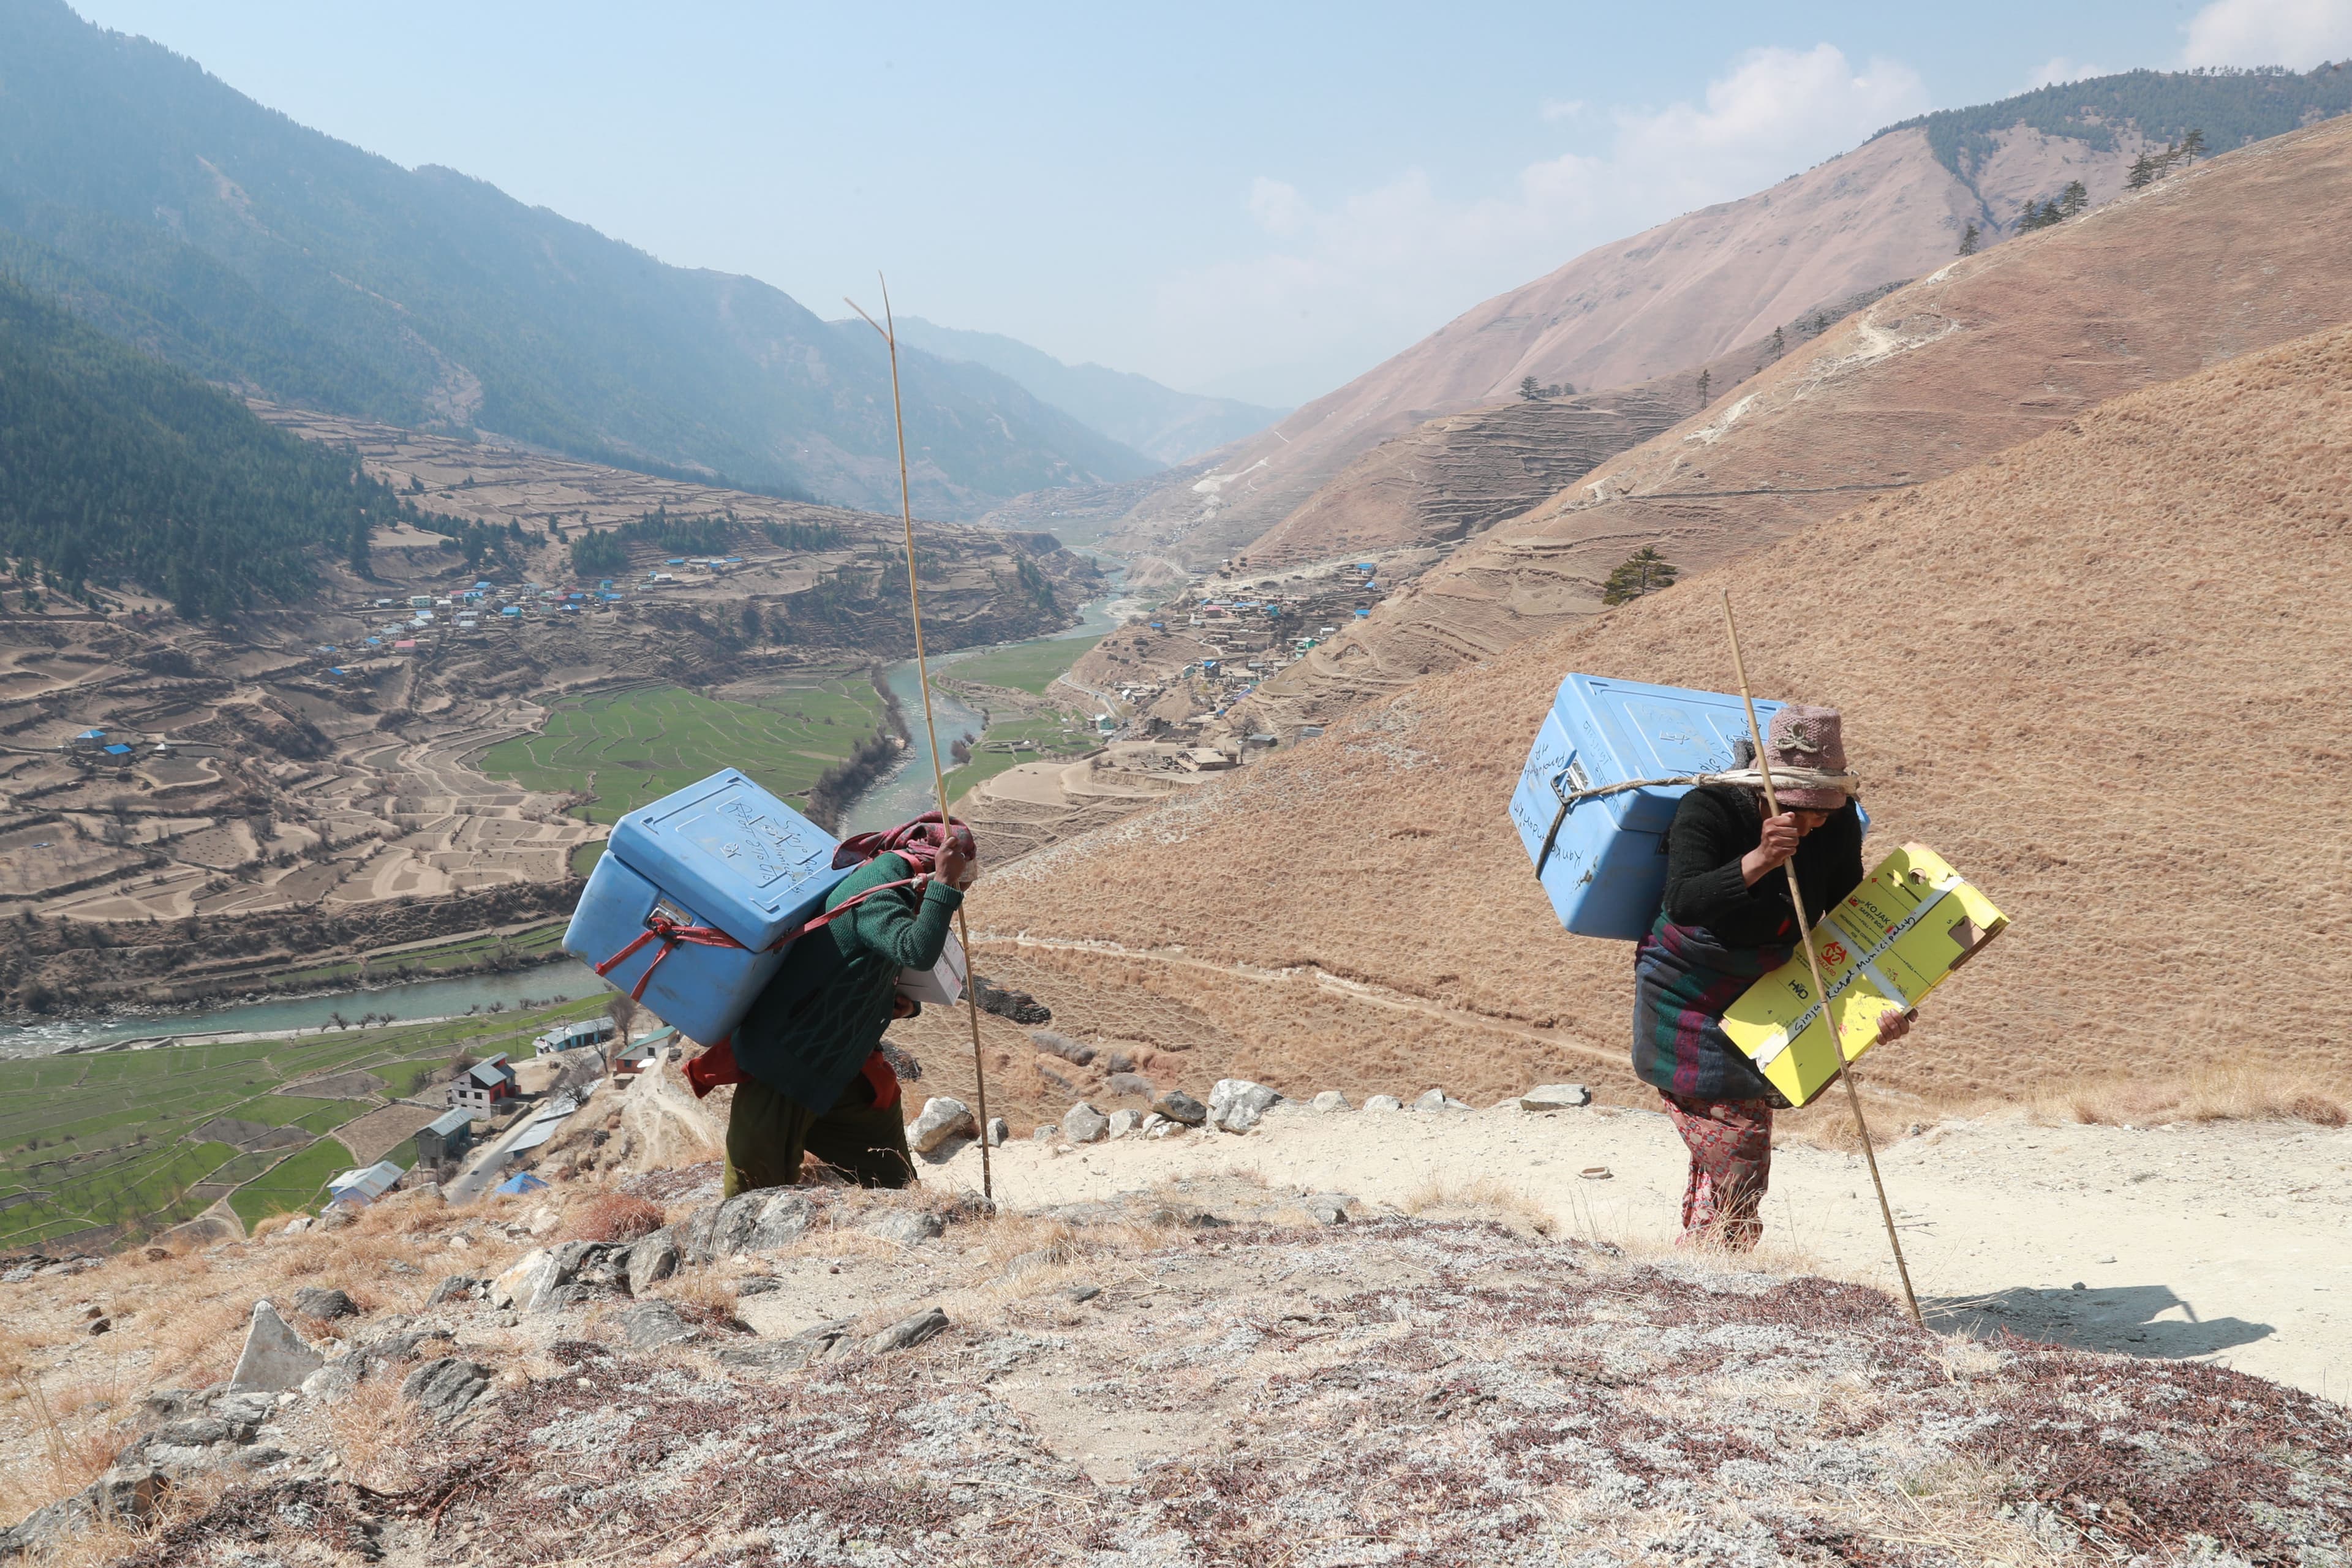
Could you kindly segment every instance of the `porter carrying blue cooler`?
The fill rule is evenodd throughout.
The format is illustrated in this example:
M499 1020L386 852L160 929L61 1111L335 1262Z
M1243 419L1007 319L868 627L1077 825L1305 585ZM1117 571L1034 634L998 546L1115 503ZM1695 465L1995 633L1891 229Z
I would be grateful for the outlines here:
M1567 931L1582 935L1635 941L1648 932L1661 907L1666 870L1666 834L1687 784L1655 785L1571 800L1576 792L1643 779L1682 778L1746 767L1753 759L1748 714L1740 697L1573 674L1564 679L1537 738L1510 804L1510 815L1547 894ZM1780 701L1757 701L1758 721L1768 729Z
M835 840L736 770L728 769L623 816L615 825L566 931L563 947L689 1038L712 1045L730 1035L782 963L786 936L823 910L825 898L849 871L832 867Z

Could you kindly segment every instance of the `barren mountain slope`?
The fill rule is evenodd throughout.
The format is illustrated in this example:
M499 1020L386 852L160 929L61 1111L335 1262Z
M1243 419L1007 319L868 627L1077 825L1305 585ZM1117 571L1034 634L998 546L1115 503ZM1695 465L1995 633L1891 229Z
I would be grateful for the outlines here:
M1065 1028L1144 1057L1175 1051L1188 1083L1238 1071L1287 1089L1381 1089L1433 1080L1475 1103L1559 1074L1622 1086L1631 947L1562 934L1507 822L1504 805L1557 680L1570 669L1719 689L1728 678L1716 587L1737 587L1760 692L1842 705L1874 821L1874 852L1916 838L1944 851L2013 917L2013 928L1928 1005L1919 1037L1873 1058L1870 1079L1900 1090L1998 1097L2129 1071L2156 1078L2222 1063L2340 1079L2352 1061L2339 1000L2352 985L2352 888L2344 872L2342 823L2352 818L2342 672L2352 666L2352 329L2338 328L2117 400L2003 456L1788 538L1743 563L1415 687L1179 804L1036 855L982 882L971 903L982 968L1035 993Z
M1273 527L1360 452L1436 416L1507 398L1524 375L1585 387L1627 386L1703 361L1770 331L1811 308L1889 279L1921 276L1948 258L1976 203L1965 185L1933 158L1922 132L1886 136L1759 195L1700 210L1581 256L1545 279L1484 302L1400 354L1227 451L1213 475L1139 507L1127 531L1133 545L1175 547L1194 560L1213 559Z
M2352 318L2352 251L2338 231L2352 199L2352 120L2338 120L2230 154L2072 222L1955 264L1890 295L1676 428L1651 440L1520 519L1498 524L1378 610L1370 621L1261 688L1252 727L1286 730L1595 611L1606 574L1637 547L1653 542L1685 568L1720 563L1853 503L1858 493L1917 483L2063 424L2100 400Z
M1530 400L1518 396L1433 419L1357 458L1246 550L1249 567L1258 571L1402 548L1448 546L1519 513L1603 463L1702 408L1699 377L1705 374L1710 392L1725 393L1909 279L1897 279L1808 312L1788 326L1696 365L1629 386Z

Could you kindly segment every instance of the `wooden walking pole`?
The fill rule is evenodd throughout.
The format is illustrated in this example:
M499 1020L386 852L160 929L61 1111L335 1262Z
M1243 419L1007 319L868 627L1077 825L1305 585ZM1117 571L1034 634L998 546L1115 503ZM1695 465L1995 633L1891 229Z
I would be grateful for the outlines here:
M845 300L884 338L888 350L902 500L902 520L915 652L927 736L931 749L943 843L948 834L949 807L929 689L917 577L918 572L895 329L886 279L877 274L885 307L884 323L877 323L852 300ZM966 958L964 994L968 1005L980 1133L984 1197L992 1203L992 1183L984 1065L976 985L971 975L973 958L965 914L961 903L956 912L958 936Z
M1852 1068L1819 964L1793 857L1783 862L1804 954L1823 1019L1841 1060L1840 1076L1868 1166L1908 1309L1916 1322L1925 1326L1874 1151ZM1757 768L1762 780L1768 816L1780 816L1764 736L1758 717L1738 637L1728 589L1722 591L1722 606L1735 668L1753 741Z

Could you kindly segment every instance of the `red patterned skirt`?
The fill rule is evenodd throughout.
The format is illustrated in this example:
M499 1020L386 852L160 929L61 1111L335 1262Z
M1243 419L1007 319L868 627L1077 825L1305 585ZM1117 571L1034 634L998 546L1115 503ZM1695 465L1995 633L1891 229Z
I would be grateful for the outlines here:
M1682 1211L1685 1243L1742 1251L1752 1249L1762 1234L1759 1208L1769 1183L1771 1152L1772 1105L1765 1100L1699 1100L1661 1090L1666 1111L1689 1151L1690 1166Z

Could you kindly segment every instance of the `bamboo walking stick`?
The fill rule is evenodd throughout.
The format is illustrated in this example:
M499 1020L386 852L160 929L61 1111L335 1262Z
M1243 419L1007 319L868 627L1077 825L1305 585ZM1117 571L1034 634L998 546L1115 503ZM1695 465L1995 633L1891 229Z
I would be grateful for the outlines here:
M888 350L902 500L902 519L915 653L928 741L931 749L943 843L948 833L949 807L929 689L919 601L909 481L893 315L885 279L877 273L885 306L884 323L877 323L852 300L845 300L884 338ZM984 1065L976 985L971 973L973 959L965 914L961 903L956 911L958 936L965 955L966 970L964 990L969 1014L980 1132L984 1198L992 1202L992 1181Z
M1868 1166L1908 1309L1916 1322L1924 1327L1924 1319L1916 1296L1874 1152L1852 1068L1821 971L1793 858L1783 862L1804 954L1823 1019L1840 1058L1840 1076ZM1764 736L1757 714L1737 632L1728 589L1722 591L1723 611L1736 671L1756 753L1756 765L1762 780L1768 816L1780 816Z

